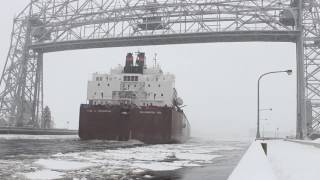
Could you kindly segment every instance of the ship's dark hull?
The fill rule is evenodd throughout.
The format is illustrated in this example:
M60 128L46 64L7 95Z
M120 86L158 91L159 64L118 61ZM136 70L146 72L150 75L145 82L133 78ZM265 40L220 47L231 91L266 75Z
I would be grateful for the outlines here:
M113 106L109 107L105 106L84 105L80 106L79 131L79 137L84 140L95 139L117 140L124 141L131 139L135 139L147 143L155 144L164 143L179 143L184 142L190 137L190 126L183 112L170 107L137 108L127 108L119 106Z

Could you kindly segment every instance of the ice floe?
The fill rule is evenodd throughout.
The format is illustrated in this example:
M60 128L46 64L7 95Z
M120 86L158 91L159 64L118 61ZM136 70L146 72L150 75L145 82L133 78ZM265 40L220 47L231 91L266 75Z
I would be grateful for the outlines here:
M159 162L151 162L147 163L145 162L141 162L139 163L133 163L132 166L137 167L144 169L155 171L170 171L178 169L182 168L180 163L175 163Z
M22 173L21 176L22 174L25 178L33 180L47 180L58 179L63 178L64 173L59 172L55 171L47 170L41 170L39 171L32 172L26 173Z
M140 174L143 176L150 171L172 171L187 167L196 167L203 166L209 163L213 163L215 159L221 157L218 152L232 150L238 148L230 146L213 144L212 145L208 144L186 143L188 144L176 144L154 145L146 145L122 148L99 150L92 150L69 153L58 153L50 156L46 159L38 159L30 165L38 168L36 169L42 171L65 173L66 174L58 174L66 178L70 177L75 178L87 177L92 178L103 178L118 179L114 176L123 177L129 174L136 175ZM26 174L26 178L30 178L30 174ZM98 173L102 177L95 177ZM133 141L132 143L138 143Z
M51 159L41 159L37 161L36 160L35 164L42 166L47 169L56 170L66 170L64 171L73 170L83 169L94 166L94 164L90 163L86 163L75 161L57 160Z

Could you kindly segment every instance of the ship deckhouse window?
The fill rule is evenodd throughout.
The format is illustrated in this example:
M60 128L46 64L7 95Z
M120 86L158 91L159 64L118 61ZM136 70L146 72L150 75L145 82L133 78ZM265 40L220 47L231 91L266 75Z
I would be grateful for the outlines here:
M104 94L102 91L101 96L103 99Z
M96 81L102 81L102 77L96 77Z
M107 86L109 87L110 85L108 82Z
M138 76L135 76L135 81L138 81Z
M161 94L162 98L164 95L162 92Z
M131 76L130 79L130 81L134 81L135 78L133 77L135 76Z

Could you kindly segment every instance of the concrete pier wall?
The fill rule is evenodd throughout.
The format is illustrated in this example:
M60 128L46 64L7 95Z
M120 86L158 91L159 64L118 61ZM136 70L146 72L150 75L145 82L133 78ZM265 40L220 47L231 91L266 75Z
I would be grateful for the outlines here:
M262 141L256 141L251 144L251 145L245 154L242 158L237 166L229 177L228 180L276 180L276 177L272 169L270 162L269 162L265 153L261 145Z

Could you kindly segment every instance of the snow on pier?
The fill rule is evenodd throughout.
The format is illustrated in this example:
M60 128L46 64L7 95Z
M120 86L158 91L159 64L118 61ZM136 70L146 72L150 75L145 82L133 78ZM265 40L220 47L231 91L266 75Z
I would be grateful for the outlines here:
M242 179L251 180L298 180L315 180L319 179L319 169L318 164L320 161L320 150L319 141L299 141L277 140L269 140L265 141L254 141L229 178L229 180L244 180ZM260 143L264 142L268 144L268 152L266 157Z
M228 180L276 180L276 177L270 163L265 154L262 148L261 143L260 141L254 141L240 161L238 165L235 169L231 175Z

